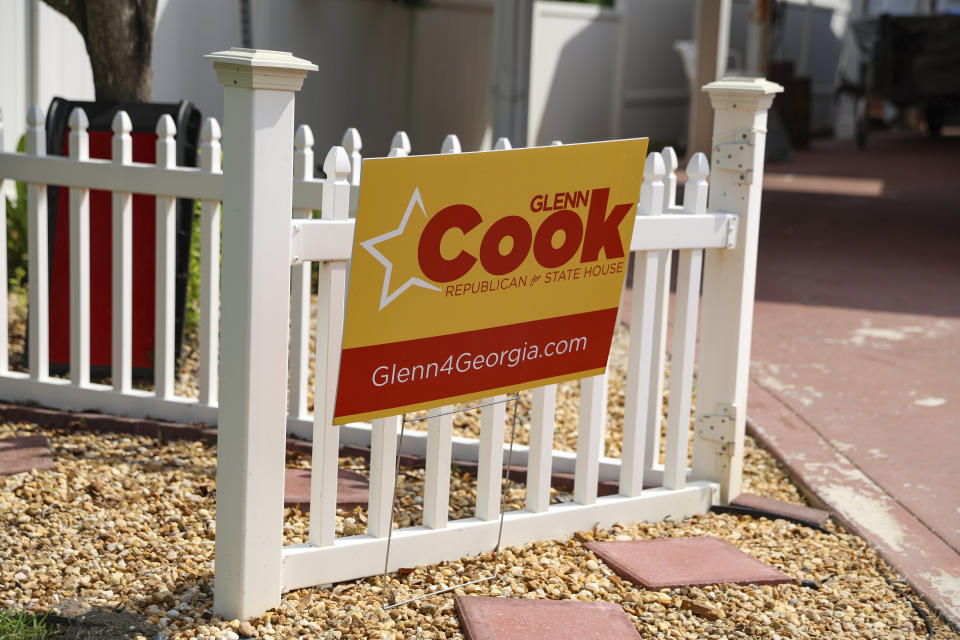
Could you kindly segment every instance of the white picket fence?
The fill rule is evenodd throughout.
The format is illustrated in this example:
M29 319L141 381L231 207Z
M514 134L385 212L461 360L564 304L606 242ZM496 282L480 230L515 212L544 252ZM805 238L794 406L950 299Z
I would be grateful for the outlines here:
M293 132L293 99L311 65L286 54L230 51L211 56L225 90L226 174L220 168L220 126L210 118L202 126L201 168L175 167L173 122L165 115L157 124L157 163L150 166L131 162L129 119L121 112L113 119L113 160L88 159L86 117L79 109L70 116L70 158L46 157L42 110L30 110L26 154L0 153L0 178L29 184L29 373L8 370L6 321L0 337L0 398L68 409L98 408L106 412L219 424L215 609L230 617L250 617L278 604L283 590L373 575L382 570L390 520L399 416L333 428L332 417L357 190L361 179L361 139L354 128L325 156L325 178L314 177L313 135L306 125ZM607 376L582 379L576 454L552 450L556 386L534 389L528 446L515 448L513 462L527 467L525 509L506 513L503 544L560 537L599 524L688 516L739 495L766 114L778 86L761 80L728 79L707 85L716 112L708 208L707 157L696 153L688 164L683 207L675 206L677 159L671 148L648 156L631 246L635 258L624 424L606 425ZM393 533L390 569L451 559L492 549L496 541L504 458L505 405L484 407L480 440L452 437L452 415L430 417L426 432L406 432L404 452L427 456L423 524ZM202 200L199 398L184 398L173 394L174 199ZM131 389L131 193L157 195L156 340L155 391ZM113 379L110 387L89 380L89 189L113 191ZM71 352L69 380L49 377L47 359L47 183L70 187ZM288 431L314 441L309 543L282 547L285 420ZM335 537L337 455L344 443L371 446L368 527L364 536ZM478 461L476 517L448 522L450 459ZM677 271L665 464L658 464L671 265L675 258ZM314 411L308 414L310 262L319 262ZM549 505L550 471L575 473L573 502ZM606 428L623 429L622 457L602 458ZM698 316L700 321L695 429L690 429ZM599 480L619 480L619 495L597 497ZM394 137L392 157L412 152L403 132ZM446 137L441 153L460 152L456 136ZM686 467L690 434L693 438L693 469ZM6 263L0 260L0 281L6 282ZM220 268L221 201L224 214Z

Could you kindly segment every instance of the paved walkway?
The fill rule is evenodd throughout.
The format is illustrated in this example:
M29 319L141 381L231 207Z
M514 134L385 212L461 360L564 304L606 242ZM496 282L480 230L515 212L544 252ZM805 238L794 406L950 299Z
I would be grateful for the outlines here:
M866 152L857 152L852 144L818 140L789 163L768 165L763 200L748 420L755 434L784 460L804 486L880 550L881 554L954 623L960 623L960 286L960 137L926 138L902 131L871 135Z

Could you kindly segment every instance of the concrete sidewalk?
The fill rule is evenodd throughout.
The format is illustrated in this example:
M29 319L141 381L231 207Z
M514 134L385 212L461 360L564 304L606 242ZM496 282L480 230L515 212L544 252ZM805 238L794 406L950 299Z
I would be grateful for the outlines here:
M857 152L852 142L815 141L810 150L797 152L792 162L767 165L764 185L748 418L751 429L789 468L796 479L847 524L865 538L936 607L956 625L960 622L960 287L960 137L926 138L906 131L871 134L866 152Z

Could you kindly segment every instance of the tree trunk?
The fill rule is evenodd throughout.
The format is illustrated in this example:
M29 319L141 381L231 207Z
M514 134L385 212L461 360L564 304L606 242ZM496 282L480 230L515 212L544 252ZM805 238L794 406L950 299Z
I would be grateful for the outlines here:
M152 78L151 57L157 0L43 0L47 4L67 17L77 28L83 37L92 68L96 99L100 101L135 102L148 102L152 100Z

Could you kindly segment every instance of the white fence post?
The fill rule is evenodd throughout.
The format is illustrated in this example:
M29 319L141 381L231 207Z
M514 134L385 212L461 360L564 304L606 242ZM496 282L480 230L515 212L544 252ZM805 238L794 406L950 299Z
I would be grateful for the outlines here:
M763 79L728 78L705 85L714 109L714 116L709 209L739 214L736 249L706 249L702 299L702 314L697 392L697 414L694 441L693 478L718 481L721 486L721 502L726 503L740 494L756 267L757 248L767 117L774 95L783 88Z
M284 478L287 360L294 125L294 93L300 89L307 72L318 67L287 53L234 48L209 55L224 90L224 138L227 142L224 193L221 356L218 433L216 579L214 610L228 619L243 619L279 605L281 596L283 493Z

